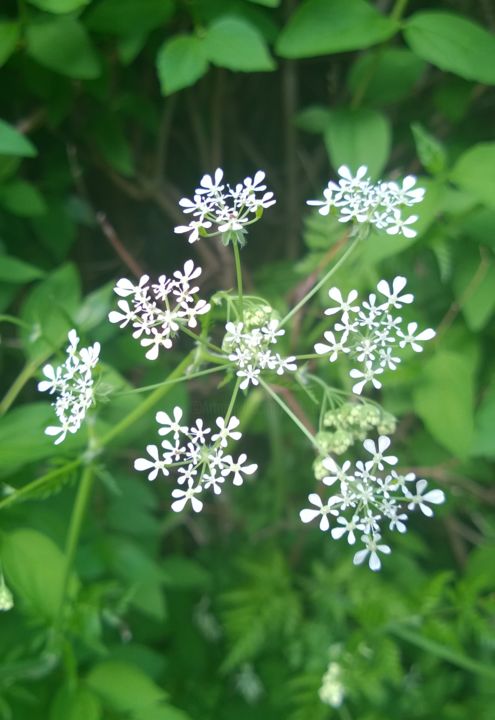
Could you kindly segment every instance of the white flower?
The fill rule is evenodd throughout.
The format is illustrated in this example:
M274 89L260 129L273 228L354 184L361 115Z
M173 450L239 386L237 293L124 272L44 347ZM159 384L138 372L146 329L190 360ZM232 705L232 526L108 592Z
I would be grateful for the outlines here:
M340 353L349 353L351 349L345 345L348 336L345 332L338 341L332 331L325 331L324 336L328 344L322 343L316 343L314 347L316 353L322 355L329 354L329 361L332 362L336 361Z
M386 281L382 280L378 283L377 288L387 299L386 307L392 306L399 309L404 304L408 304L412 303L414 299L414 295L410 293L407 293L401 296L401 292L407 284L407 278L400 276L396 276L392 282L392 290Z
M442 490L437 489L426 492L427 486L427 480L421 479L416 482L416 491L414 495L408 488L404 488L404 493L409 501L408 509L413 510L417 505L424 515L429 517L433 516L433 510L429 507L427 503L435 504L442 504L445 500L445 496Z
M375 376L383 373L383 368L373 368L370 362L368 361L365 366L365 370L361 371L355 368L351 369L349 373L350 377L359 381L353 385L352 392L356 394L361 394L364 386L369 382L377 389L381 388L382 386L381 382Z
M368 564L371 570L378 571L381 567L381 561L379 557L378 552L385 554L391 554L391 549L388 545L380 544L381 536L377 534L375 536L363 535L361 539L365 545L365 549L357 551L354 556L353 561L354 565L361 565L369 554Z
M196 495L200 490L191 483L186 490L184 490L177 488L172 491L172 497L177 498L171 505L171 509L175 512L181 512L184 508L187 502L191 502L192 508L196 513L200 512L203 507L203 503Z
M419 342L423 342L432 339L436 334L433 329L429 328L417 333L418 324L416 322L412 322L407 325L407 333L405 334L400 330L398 330L398 336L402 338L399 343L400 347L404 348L408 343L415 352L422 352L423 349Z
M155 445L148 445L146 449L152 460L145 458L137 458L134 463L134 468L139 471L151 470L147 478L151 481L155 480L160 470L165 476L169 475L169 472L165 466L165 463L160 459L158 447Z
M309 508L300 511L300 518L303 523L308 523L315 519L316 517L321 516L319 527L321 531L329 531L330 525L328 518L328 513L336 516L340 513L333 506L339 503L338 498L331 498L325 505L317 493L311 493L308 497L309 502L317 508L315 509Z
M409 226L418 220L418 215L412 215L406 219L402 219L400 211L395 210L393 224L386 229L387 234L392 235L402 234L405 238L412 238L417 236L417 232Z
M212 435L212 441L216 442L216 441L220 440L220 446L224 448L227 447L229 438L237 442L242 436L241 432L235 430L240 424L238 417L232 416L226 423L223 417L216 417L216 423L219 429L219 432Z
M328 293L329 297L337 303L338 307L334 308L329 308L325 310L325 315L330 315L340 312L347 316L350 312L356 312L359 310L359 306L353 304L358 296L358 292L355 290L351 290L346 300L344 299L339 289L333 286Z
M243 475L251 475L255 473L257 469L257 464L251 464L247 465L243 464L247 459L247 455L243 453L239 457L237 461L234 461L232 457L228 456L225 458L228 464L222 471L223 476L233 475L233 479L232 481L234 485L238 486L242 485L244 480Z
M252 366L253 365L248 365L245 369L241 369L236 372L237 376L243 379L240 385L240 389L245 389L251 384L255 386L259 384L259 379L260 369Z
M369 469L376 465L380 470L384 469L384 462L390 465L396 465L398 461L398 457L391 455L385 456L384 453L391 445L391 439L385 436L379 436L376 446L372 439L366 439L363 444L364 448L373 456L372 460L366 463L366 468Z
M167 435L171 432L173 432L175 441L177 440L180 434L187 432L187 426L179 424L183 416L183 411L179 406L175 406L173 410L173 420L165 411L160 411L156 413L156 420L161 426L158 431L160 435Z
M362 528L356 515L349 520L344 517L338 517L337 522L340 526L336 526L331 529L331 535L333 539L339 539L347 533L347 543L354 546L356 539L354 531L363 529Z

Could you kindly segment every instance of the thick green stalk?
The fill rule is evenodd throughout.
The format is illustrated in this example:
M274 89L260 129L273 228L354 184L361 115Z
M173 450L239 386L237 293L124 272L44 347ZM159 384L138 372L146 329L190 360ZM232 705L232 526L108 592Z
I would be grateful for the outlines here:
M341 257L320 280L289 312L282 320L280 323L280 327L286 324L320 289L328 280L345 262L351 254L359 241L359 238L355 238Z

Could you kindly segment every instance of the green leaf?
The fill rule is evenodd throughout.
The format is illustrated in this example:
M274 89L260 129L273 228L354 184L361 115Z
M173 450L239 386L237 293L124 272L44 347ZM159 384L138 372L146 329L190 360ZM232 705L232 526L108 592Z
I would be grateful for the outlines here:
M27 40L27 51L30 56L42 65L65 76L78 79L93 79L99 76L101 71L99 58L83 25L73 17L60 17L28 26L26 34Z
M331 116L331 111L324 106L314 105L301 110L297 115L295 121L296 126L304 131L319 134L323 134L329 124Z
M157 706L166 698L166 694L137 667L123 662L108 661L97 664L90 672L87 678L87 683L102 699L104 703L117 712L122 713L139 713L146 708Z
M414 89L426 67L426 63L409 50L405 48L379 48L360 55L352 66L347 80L350 92L359 96L368 104L375 106L385 105L405 99L413 93Z
M27 138L6 122L0 119L0 154L26 157L31 157L36 155L37 151L35 147Z
M297 8L280 34L276 47L278 54L284 57L293 58L310 57L366 48L392 37L398 31L398 23L382 15L372 5L362 0L309 0Z
M0 186L0 205L13 214L23 217L32 217L42 215L46 212L46 206L42 196L33 184L20 180L14 180Z
M49 720L99 720L102 716L101 705L97 696L89 690L81 687L74 690L67 687L63 687L58 690L51 708Z
M434 175L440 174L446 169L447 163L447 157L443 145L430 134L425 129L420 123L415 123L411 126L416 146L418 156L424 168Z
M107 318L113 301L113 289L115 284L113 280L86 296L77 311L75 316L75 320L78 328L82 331L86 332L94 328Z
M418 56L438 67L442 70L454 73L466 79L488 84L495 84L495 37L477 24L466 18L447 12L426 11L417 13L407 19L404 32L407 43Z
M463 257L463 261L456 265L456 271L454 277L454 285L456 298L460 305L468 327L475 332L484 328L492 316L495 308L495 263L488 257L481 262L479 257Z
M22 331L22 337L27 354L32 358L56 351L67 339L67 332L75 326L73 317L80 302L80 280L75 267L71 264L66 264L57 269L31 291L27 297L21 309L21 318L31 329Z
M356 110L347 109L335 110L330 113L330 120L325 133L325 142L332 165L336 168L344 164L350 167L351 171L356 171L360 165L367 165L370 176L377 178L383 169L388 159L390 151L391 135L389 122L384 115L374 110L360 108Z
M473 456L483 456L495 460L495 378L487 391L476 414L475 421L475 436L473 446Z
M273 7L271 8L278 7L280 4L281 0L250 0L251 2L268 7Z
M457 457L464 459L468 457L472 446L474 435L474 386L476 358L444 349L424 363L421 382L414 393L414 406L417 413L435 439Z
M190 720L190 716L178 709L167 705L168 706L163 706L141 709L139 713L139 720Z
M193 85L208 70L208 62L205 56L203 41L192 35L178 35L161 46L157 56L157 69L163 95L169 95L183 88Z
M134 33L146 33L156 27L163 25L170 17L174 10L174 4L172 0L101 0L89 13L86 19L87 26L93 31L118 35L128 35Z
M20 34L20 27L18 22L2 21L0 24L0 67L3 66L15 50Z
M249 22L240 18L223 16L209 27L203 40L205 56L215 65L237 71L269 71L274 69L275 65L269 53L264 39L257 29Z
M50 538L32 529L19 529L4 536L2 541L1 550L2 566L10 586L14 592L15 596L20 598L29 613L42 621L53 621L57 616L63 585L65 562L64 554ZM74 595L77 591L79 583L74 574L69 581L69 594Z
M44 271L32 265L14 257L10 257L6 255L0 255L0 280L8 283L23 284L42 277L46 274Z
M477 200L491 207L495 207L495 142L476 144L460 156L449 177L456 185L472 194Z
M70 13L89 4L92 0L27 0L30 4L35 6L42 10L53 13L58 14Z
M125 135L120 119L116 113L102 111L97 116L91 126L91 135L99 152L109 165L115 169L119 173L126 176L131 176L134 172L134 162L129 144Z

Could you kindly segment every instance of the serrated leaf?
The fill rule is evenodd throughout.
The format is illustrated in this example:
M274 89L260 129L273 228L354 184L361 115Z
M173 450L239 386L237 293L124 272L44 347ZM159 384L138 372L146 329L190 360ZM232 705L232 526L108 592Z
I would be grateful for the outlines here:
M3 536L1 550L2 566L5 572L10 586L29 613L39 621L55 620L58 612L64 582L65 562L64 554L50 538L32 529L20 529ZM77 591L79 584L76 577L72 574L69 585L69 594L74 595Z
M324 138L328 153L333 166L337 168L341 165L347 165L354 173L360 165L367 165L369 173L373 178L377 178L383 169L389 157L391 140L391 133L389 121L384 115L374 110L360 108L355 110L349 109L332 110Z
M490 207L495 207L495 143L482 143L474 145L461 155L450 174L450 178L456 185L470 193L479 201Z
M468 457L472 446L474 435L474 382L476 366L476 358L447 350L443 350L424 362L421 380L414 392L414 404L415 410L435 439L457 457L464 459Z
M0 255L0 280L9 283L20 284L29 282L33 280L41 278L45 275L44 271L36 267L17 258L4 255Z
M20 27L18 22L2 21L0 24L0 67L2 67L13 53L16 47L20 34Z
M13 180L0 186L0 205L13 214L23 217L33 217L43 215L46 211L46 204L41 194L33 184L22 180Z
M447 12L426 11L415 13L407 19L404 31L405 38L412 50L420 57L445 71L452 72L466 79L488 84L495 84L495 37L480 26L467 18Z
M30 140L28 139L9 124L0 119L0 153L9 156L31 157L37 155L37 150Z
M29 25L26 32L28 54L43 66L68 77L79 79L94 79L100 75L101 69L99 58L83 25L75 17L61 17Z
M398 31L398 23L384 16L370 4L362 0L310 0L297 8L280 34L276 47L277 53L284 57L293 58L310 57L366 48L392 37Z
M86 18L86 24L93 31L118 35L128 35L132 33L145 33L165 23L173 13L174 7L172 0L103 0L92 8Z
M168 95L186 87L193 85L208 69L208 62L205 56L203 40L191 35L179 35L162 45L157 56L157 69L163 95Z
M243 19L236 17L227 17L223 16L208 27L203 41L205 56L215 65L237 71L269 71L274 69L275 65L269 53L264 39L255 26Z
M89 4L92 0L27 0L30 4L35 6L42 10L53 13L58 14L70 13Z

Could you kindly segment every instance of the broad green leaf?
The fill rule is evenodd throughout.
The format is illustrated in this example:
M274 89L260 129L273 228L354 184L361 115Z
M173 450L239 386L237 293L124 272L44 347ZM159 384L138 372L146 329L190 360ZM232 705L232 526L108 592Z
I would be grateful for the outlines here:
M119 173L126 176L131 176L134 172L134 162L129 144L125 135L124 130L117 114L109 112L100 112L91 125L91 137L104 160Z
M139 713L139 720L190 720L190 716L177 708L166 705L161 706L141 709Z
M31 358L55 351L62 345L66 343L68 331L75 326L73 317L80 302L80 282L78 274L74 266L70 264L66 264L57 269L31 291L24 303L21 310L21 318L31 329L22 331L22 337L27 354Z
M51 708L49 720L100 720L102 713L100 701L96 695L88 689L81 687L75 689L71 689L67 687L63 687L58 690Z
M120 37L117 42L117 49L120 61L124 65L128 65L136 58L146 45L147 39L147 32L136 32L138 33L133 33Z
M26 34L28 54L42 65L56 72L69 77L79 79L93 79L99 76L101 71L100 61L84 26L76 18L67 16L52 19L27 26Z
M174 8L173 0L103 0L91 8L86 19L87 26L93 31L118 35L128 35L132 33L146 33L156 27L163 25L172 15Z
M427 11L414 14L407 19L404 32L407 43L418 56L438 67L442 70L454 73L466 79L488 84L495 84L495 36L467 18L447 12Z
M0 24L0 67L2 67L15 50L20 34L19 22L3 21Z
M378 106L400 101L414 93L414 87L419 80L426 67L426 63L409 50L405 48L379 48L362 54L358 57L352 66L347 80L350 91L364 100L367 105Z
M96 692L109 707L119 713L132 713L139 717L139 713L146 708L157 706L166 698L166 694L137 667L123 662L113 661L107 661L98 664L92 669L87 677L87 685Z
M414 123L411 127L416 146L417 153L423 167L434 175L440 174L446 169L447 163L447 156L444 148L440 142L429 133L425 129L420 123Z
M474 456L482 456L495 459L495 381L494 379L483 398L475 417L475 434L472 452Z
M10 125L4 121L0 119L0 154L25 157L31 157L36 155L37 151L33 144L23 135Z
M161 571L164 579L164 584L171 587L182 588L204 587L208 584L209 576L206 570L197 562L184 556L176 555L169 555L160 562Z
M50 538L32 529L19 529L3 536L1 547L1 555L2 565L11 588L31 615L39 621L53 621L57 615L63 586L65 562L64 554ZM69 594L76 594L79 584L77 578L72 574L69 585Z
M443 350L424 362L421 381L414 393L414 404L415 410L435 439L457 457L464 459L468 457L471 450L474 436L474 403L476 358L448 350Z
M476 144L460 156L449 177L456 185L472 194L477 200L491 207L495 207L495 142Z
M495 264L493 260L487 257L483 261L478 257L467 257L463 258L462 262L457 264L454 277L454 285L456 298L460 305L468 327L475 332L484 328L492 316L495 309Z
M309 0L298 7L281 33L276 46L278 54L284 57L293 58L310 57L366 48L392 37L398 31L398 23L384 16L370 4L362 0Z
M361 108L356 110L344 109L331 111L330 120L325 133L325 142L332 165L336 168L344 164L350 167L351 171L356 171L360 165L367 165L369 173L375 179L379 176L388 159L390 151L391 135L390 124L386 117L377 111Z
M75 319L78 328L85 332L95 327L107 318L112 304L113 296L114 281L113 280L86 296L76 312Z
M209 27L204 38L204 48L205 56L215 65L237 71L269 71L274 69L275 65L269 53L264 39L257 29L250 23L243 19L235 17L222 17Z
M162 45L157 56L157 69L163 95L168 95L186 87L193 85L208 69L208 62L205 56L203 41L192 35L177 35Z
M4 255L0 255L0 280L9 283L26 283L44 276L45 272L38 268L17 258Z
M323 134L329 124L331 116L331 111L324 106L314 105L315 106L310 106L300 111L295 118L295 123L297 127L307 132Z
M43 215L46 211L46 206L42 196L33 184L20 180L13 180L0 186L0 205L13 214L24 217L33 217Z
M86 6L92 1L90 0L27 0L30 4L35 6L42 10L53 13L58 14L70 13Z

